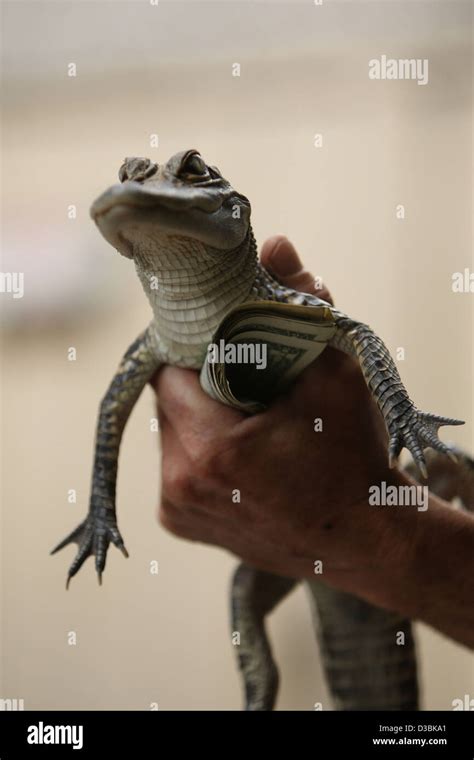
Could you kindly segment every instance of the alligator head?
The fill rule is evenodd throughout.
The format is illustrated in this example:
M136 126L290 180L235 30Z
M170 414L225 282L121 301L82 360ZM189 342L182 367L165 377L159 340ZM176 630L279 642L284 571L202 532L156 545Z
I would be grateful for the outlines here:
M207 165L197 150L191 149L176 154L165 164L159 165L146 158L126 158L119 171L120 183L114 185L100 195L91 207L91 215L105 239L124 256L131 258L139 251L144 239L161 241L157 249L163 250L163 237L178 236L190 238L218 251L226 251L234 249L242 243L248 234L250 225L250 204L247 198L234 190L216 167Z

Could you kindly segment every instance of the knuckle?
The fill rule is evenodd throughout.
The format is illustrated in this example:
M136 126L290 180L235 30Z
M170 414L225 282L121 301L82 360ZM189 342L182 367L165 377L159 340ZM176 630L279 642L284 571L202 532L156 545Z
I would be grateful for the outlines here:
M298 284L298 289L304 292L312 293L316 293L315 279L313 275L308 271L304 271L301 275Z
M175 504L185 504L193 501L195 494L195 490L193 478L188 468L175 464L172 466L168 466L163 468L162 483L162 491L164 496Z
M194 463L196 476L198 481L211 487L215 487L227 483L229 479L236 472L236 450L233 443L225 442L221 442L221 445L215 444L207 447L199 453Z
M189 448L189 454L192 465L193 476L195 481L206 482L213 482L218 469L218 464L222 450L227 445L223 439L213 436L212 440L201 436L193 440Z
M315 292L315 278L310 272L305 269L301 269L301 270L293 274L283 277L282 280L287 286L299 291L313 293Z

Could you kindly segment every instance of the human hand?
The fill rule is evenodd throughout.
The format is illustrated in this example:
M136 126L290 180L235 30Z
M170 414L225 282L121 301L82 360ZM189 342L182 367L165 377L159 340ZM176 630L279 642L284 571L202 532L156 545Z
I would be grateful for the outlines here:
M197 372L166 366L155 379L162 436L162 492L160 522L179 537L221 546L261 569L295 577L314 577L314 561L322 560L324 578L349 591L361 576L373 571L387 556L386 536L391 535L390 556L399 556L407 547L394 547L389 515L368 505L369 486L382 480L393 483L403 476L387 466L387 438L381 415L372 400L356 361L330 347L299 377L290 390L276 400L268 410L250 418L209 398L201 389ZM261 260L285 285L315 294L314 278L304 270L291 243L280 235L265 242ZM315 433L313 420L321 417L324 430ZM324 300L331 300L326 289L316 292ZM233 500L235 492L240 491L240 503Z

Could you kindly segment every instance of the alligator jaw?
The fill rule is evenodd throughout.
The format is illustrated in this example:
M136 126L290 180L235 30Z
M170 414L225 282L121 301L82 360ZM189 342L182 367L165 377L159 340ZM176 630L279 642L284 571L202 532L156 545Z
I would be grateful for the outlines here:
M218 251L234 249L243 242L248 232L250 211L244 208L241 217L234 219L231 196L236 195L231 187L213 193L204 187L189 187L181 188L175 183L160 180L143 184L131 181L112 186L95 201L91 208L91 215L105 239L124 256L133 258L135 250L140 247L145 237L177 235L190 238Z
M150 182L145 185L132 181L122 184L113 185L98 197L91 207L90 214L95 221L116 206L129 206L133 208L146 208L161 207L174 210L196 209L208 213L212 213L221 207L228 193L212 194L199 187L191 187L181 188L173 183L162 181Z

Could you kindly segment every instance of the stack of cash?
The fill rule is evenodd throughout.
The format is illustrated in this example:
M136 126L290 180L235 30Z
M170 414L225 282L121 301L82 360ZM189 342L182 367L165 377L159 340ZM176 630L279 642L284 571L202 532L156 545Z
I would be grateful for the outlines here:
M201 373L201 386L213 398L247 413L262 411L274 397L287 388L304 369L319 356L335 332L334 319L329 308L323 304L311 307L263 301L244 303L231 311L221 323L208 347L208 351Z

